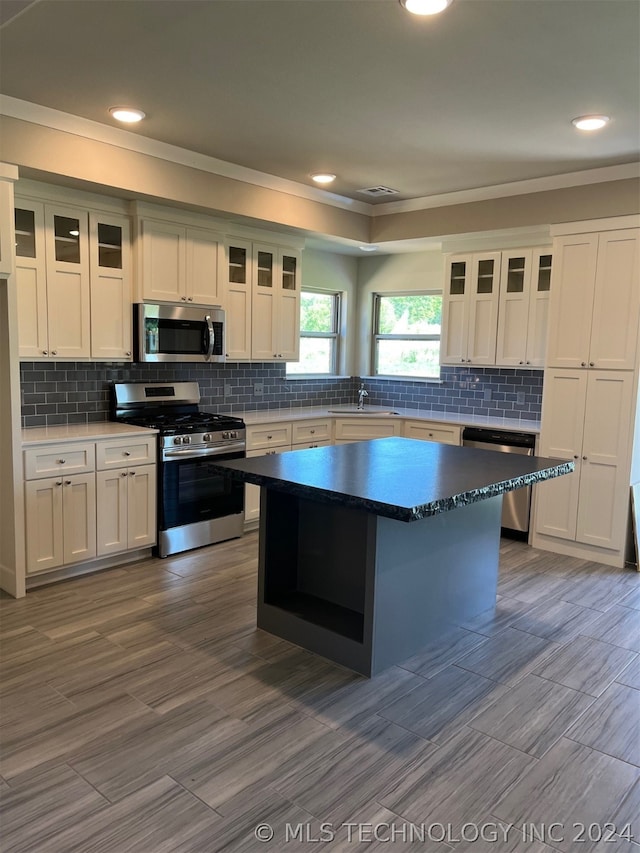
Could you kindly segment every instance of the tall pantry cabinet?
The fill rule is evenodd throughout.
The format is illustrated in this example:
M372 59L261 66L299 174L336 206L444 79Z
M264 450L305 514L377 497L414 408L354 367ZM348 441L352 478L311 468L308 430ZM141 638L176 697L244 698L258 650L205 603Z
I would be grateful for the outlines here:
M537 486L533 546L620 567L624 565L629 532L631 470L638 391L640 305L640 218L633 216L560 226L551 230L554 237L548 348L545 373L539 455L575 461L575 473Z

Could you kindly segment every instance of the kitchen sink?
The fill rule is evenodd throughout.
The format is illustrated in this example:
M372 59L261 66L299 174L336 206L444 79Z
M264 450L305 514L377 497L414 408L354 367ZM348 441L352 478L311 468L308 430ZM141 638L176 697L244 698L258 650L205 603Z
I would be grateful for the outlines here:
M366 407L363 409L359 409L355 406L344 405L328 409L328 413L343 414L352 414L378 416L390 416L397 415L400 413L394 410L372 407Z

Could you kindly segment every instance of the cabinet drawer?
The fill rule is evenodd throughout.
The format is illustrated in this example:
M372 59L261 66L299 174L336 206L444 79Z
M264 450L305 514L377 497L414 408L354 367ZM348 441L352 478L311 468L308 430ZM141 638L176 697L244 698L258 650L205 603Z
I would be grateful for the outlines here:
M254 458L269 455L275 455L290 451L290 446L285 446L283 447L275 448L271 449L261 450L248 451L246 454L246 458Z
M292 427L292 444L311 442L315 443L320 442L324 442L331 439L331 428L332 424L330 420L322 421L293 422Z
M335 440L368 440L382 437L397 436L401 435L402 421L391 417L384 419L361 418L357 419L336 419L335 424Z
M59 474L84 473L95 470L95 443L70 443L29 448L24 451L24 477L28 480L54 476Z
M251 450L267 449L273 447L280 447L284 446L290 448L292 436L292 431L291 424L287 423L276 423L276 424L256 426L247 428L246 436L247 456Z
M417 421L415 422L405 422L404 436L415 439L433 441L455 445L461 445L461 427L455 426L449 426L437 423L436 424L427 422Z
M313 440L301 442L296 443L292 444L292 450L298 450L308 448L318 447L325 446L329 446L332 444L331 440Z
M104 441L96 443L96 466L98 470L105 470L133 465L151 464L156 462L156 435L151 435L138 438L134 438Z

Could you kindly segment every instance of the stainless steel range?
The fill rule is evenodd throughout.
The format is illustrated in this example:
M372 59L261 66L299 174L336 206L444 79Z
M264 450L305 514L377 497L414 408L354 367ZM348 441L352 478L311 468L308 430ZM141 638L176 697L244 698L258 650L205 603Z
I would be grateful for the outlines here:
M239 418L199 411L200 394L197 382L174 382L170 383L113 383L113 418L118 421L158 429L158 553L160 557L241 536L244 523L244 486L217 472L211 463L245 457L245 423Z

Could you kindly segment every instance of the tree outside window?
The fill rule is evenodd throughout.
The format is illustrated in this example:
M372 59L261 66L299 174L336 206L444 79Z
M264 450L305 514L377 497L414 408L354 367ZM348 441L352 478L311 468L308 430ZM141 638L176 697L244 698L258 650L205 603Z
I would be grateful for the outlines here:
M439 356L441 331L442 297L440 293L423 292L388 296L378 294L374 296L374 318L373 357L374 375L428 378L440 378Z
M303 290L301 294L300 351L300 359L296 362L288 362L286 366L286 375L335 375L337 371L337 357L340 308L340 294L336 293L307 290Z

